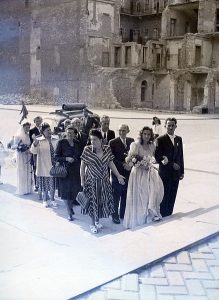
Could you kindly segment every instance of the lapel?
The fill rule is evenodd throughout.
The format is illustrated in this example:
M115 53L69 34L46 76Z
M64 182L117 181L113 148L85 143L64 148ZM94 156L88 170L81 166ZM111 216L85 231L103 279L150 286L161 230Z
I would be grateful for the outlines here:
M175 136L174 143L174 159L176 157L178 150L179 143L178 138L179 137Z
M125 147L125 145L122 141L120 137L119 138L119 142L122 147L126 150L127 148L127 144L126 145ZM127 138L126 140L126 144L127 143Z
M174 147L172 142L169 136L167 135L169 134L165 134L165 137L167 142L171 148Z

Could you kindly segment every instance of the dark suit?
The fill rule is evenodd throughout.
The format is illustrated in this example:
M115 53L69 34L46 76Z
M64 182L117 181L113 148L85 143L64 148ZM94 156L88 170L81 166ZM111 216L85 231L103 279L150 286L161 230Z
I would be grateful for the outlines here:
M183 149L182 138L175 135L174 146L169 136L166 134L157 138L157 145L155 153L155 157L159 165L159 174L163 182L164 186L164 196L161 205L160 210L161 208L161 214L163 217L171 215L173 211L174 206L180 178L184 173L184 166ZM173 170L173 164L176 163L180 166L180 170ZM164 156L168 157L168 162L165 166L162 162Z
M94 122L94 118L90 116L87 116L86 120L85 118L83 119L82 128L82 132L86 134L88 136L89 136L89 132L92 127Z
M87 144L88 137L85 133L81 132L78 132L77 136L76 137L77 140L79 141L82 148L83 150L84 148Z
M31 157L31 163L33 171L34 178L34 182L36 189L37 187L36 172L36 164L37 156L36 154L32 154ZM33 142L33 138L32 137L33 135L37 136L41 134L40 133L39 129L36 126L31 129L30 128L29 135L30 139L32 145Z
M105 145L108 145L110 143L108 142L115 138L115 132L114 131L109 129L106 134L106 138L104 138L104 141L103 139Z
M32 137L34 133L35 137L36 136L40 135L40 132L39 130L36 126L34 127L31 129L30 128L29 135L31 143L32 145L33 139Z
M126 157L130 148L130 144L135 141L134 140L134 139L127 137L126 140L126 147L123 143L120 138L120 137L110 140L109 144L111 148L113 154L115 158L114 159L114 163L119 173L126 178L125 182L125 186L118 183L118 179L116 178L114 174L112 174L112 186L113 190L114 206L115 214L112 216L118 218L118 214L119 202L120 204L120 210L119 214L120 218L124 218L125 209L126 205L126 198L128 182L130 171L125 170L123 166Z

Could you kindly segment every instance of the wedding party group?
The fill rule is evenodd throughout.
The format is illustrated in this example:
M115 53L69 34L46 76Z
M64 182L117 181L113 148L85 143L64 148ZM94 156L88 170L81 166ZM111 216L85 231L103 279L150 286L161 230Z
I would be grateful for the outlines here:
M51 207L57 208L57 196L65 202L69 222L74 220L74 205L81 205L81 213L90 216L90 230L94 235L104 228L99 219L111 217L113 223L118 224L123 223L125 228L133 229L151 222L157 222L172 214L178 189L179 182L184 176L183 142L180 136L174 135L177 127L177 120L171 117L165 120L165 133L161 133L161 123L158 117L153 118L151 127L145 125L139 132L139 137L135 140L128 136L129 127L126 123L118 126L118 135L110 127L110 117L105 115L98 121L88 114L84 108L84 117L64 120L63 131L58 135L54 135L49 124L44 122L42 116L35 116L33 127L27 119L22 120L20 127L8 146L16 152L17 182L16 194L21 195L33 193L33 188L45 208Z

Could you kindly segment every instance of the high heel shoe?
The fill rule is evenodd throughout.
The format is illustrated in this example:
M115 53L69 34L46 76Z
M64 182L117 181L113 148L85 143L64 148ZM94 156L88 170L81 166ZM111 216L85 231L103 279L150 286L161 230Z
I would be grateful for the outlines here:
M103 225L101 223L97 222L95 222L95 227L98 229L103 229Z
M96 227L97 226L91 225L90 224L90 229L93 234L96 234L98 231Z

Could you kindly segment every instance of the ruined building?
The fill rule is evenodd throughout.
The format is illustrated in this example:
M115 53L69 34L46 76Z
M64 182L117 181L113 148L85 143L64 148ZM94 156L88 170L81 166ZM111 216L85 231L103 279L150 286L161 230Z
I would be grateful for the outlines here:
M41 98L45 101L64 102L78 102L83 101L95 106L101 106L114 108L120 105L124 107L141 107L184 111L219 112L219 0L201 0L197 1L187 0L0 0L0 95L14 94L25 95L30 95L34 98Z

